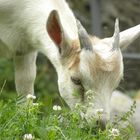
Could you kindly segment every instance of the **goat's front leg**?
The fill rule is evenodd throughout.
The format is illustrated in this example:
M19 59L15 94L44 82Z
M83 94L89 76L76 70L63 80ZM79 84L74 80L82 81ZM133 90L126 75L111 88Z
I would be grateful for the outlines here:
M15 65L15 77L16 89L18 94L24 96L24 97L28 94L32 94L33 96L34 92L34 83L36 76L36 62L37 52L30 52L30 53L22 55L16 55L14 59Z

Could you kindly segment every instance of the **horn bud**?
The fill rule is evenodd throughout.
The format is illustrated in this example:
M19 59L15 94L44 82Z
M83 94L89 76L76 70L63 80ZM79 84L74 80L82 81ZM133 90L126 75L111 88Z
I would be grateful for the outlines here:
M87 32L82 25L78 19L77 21L77 25L79 38L82 49L83 48L90 51L93 51L92 44L92 43Z
M113 37L113 46L112 50L114 50L119 49L120 35L119 22L118 17L115 22L115 29Z

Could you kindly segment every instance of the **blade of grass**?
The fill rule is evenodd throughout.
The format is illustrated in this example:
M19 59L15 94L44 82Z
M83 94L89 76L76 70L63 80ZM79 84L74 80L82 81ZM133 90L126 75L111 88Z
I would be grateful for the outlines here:
M0 91L0 97L6 84L6 80L4 80L4 82Z

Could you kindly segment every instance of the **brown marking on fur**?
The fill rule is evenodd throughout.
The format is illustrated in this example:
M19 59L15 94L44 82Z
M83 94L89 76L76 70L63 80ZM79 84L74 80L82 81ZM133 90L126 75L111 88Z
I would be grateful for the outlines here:
M70 70L70 69L74 69L75 72L75 69L78 69L78 65L80 61L80 52L81 52L79 40L73 40L72 42L68 44L68 43L64 45L63 43L64 47L65 45L65 49L63 49L63 51L61 55L62 56L61 59L62 65L66 67Z
M73 52L71 55L71 60L69 64L69 69L71 69L77 66L77 68L80 61L80 55L81 49L80 48L80 44L79 40L74 40L72 43L72 47L74 51Z
M69 65L69 69L71 69L77 67L78 67L80 61L80 57L78 51L77 54L76 53L72 60L70 64Z
M112 53L107 59L104 59L97 54L94 55L96 55L95 58L95 66L101 70L103 71L107 71L110 72L114 70L115 69L117 69L117 65L118 61L117 63L118 59L117 61L118 57L117 59L116 54L113 55Z
M71 45L73 49L74 48L80 49L80 43L78 39L77 40L73 40Z
M89 35L90 39L91 40L93 45L97 44L101 39L95 36Z
M103 85L105 86L105 84L109 84L110 86L110 88L114 88L114 86L118 85L115 83L119 83L120 79L122 78L121 73L122 75L120 67L121 65L121 61L120 56L118 52L116 52L110 56L109 57L108 59L104 59L100 56L96 54L90 55L89 56L87 59L87 63L89 67L90 71L90 76L91 74L92 80L93 78L95 82L96 80L96 84L94 84L94 89L98 91L99 88L100 90ZM115 81L117 82L112 82L112 80ZM110 82L107 82L108 81ZM115 84L117 85L114 85Z

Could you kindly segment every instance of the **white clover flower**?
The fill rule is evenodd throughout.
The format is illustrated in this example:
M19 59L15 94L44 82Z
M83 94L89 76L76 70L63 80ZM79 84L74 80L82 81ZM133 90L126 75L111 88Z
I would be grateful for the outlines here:
M95 99L91 96L87 96L87 100L90 101L93 99Z
M80 103L76 103L75 106L75 108L77 108L81 107L81 104Z
M95 95L93 91L92 90L88 90L85 94L87 96L87 100L89 101L93 100L92 101L95 99L94 95Z
M33 140L33 138L32 134L26 134L23 136L24 140Z
M33 106L39 106L39 103L33 103Z
M36 99L36 96L32 95L33 94L29 94L25 97L28 99Z
M87 114L83 113L85 112L80 112L80 115L82 119L86 119L87 118Z
M112 137L116 137L120 135L120 131L118 129L114 128L113 127L110 131L109 129L110 136L109 134L110 138L112 135Z
M58 111L62 110L61 106L55 105L53 106L53 110Z
M101 107L100 109L96 109L95 113L96 111L96 115L102 115L104 111Z
M91 90L89 90L84 94L89 95L93 95L95 93Z
M89 102L89 106L94 107L94 103Z

